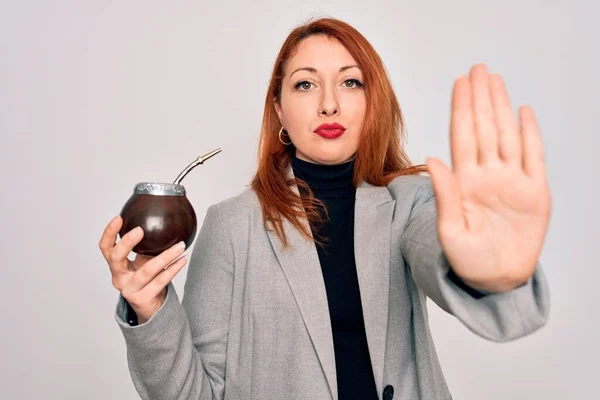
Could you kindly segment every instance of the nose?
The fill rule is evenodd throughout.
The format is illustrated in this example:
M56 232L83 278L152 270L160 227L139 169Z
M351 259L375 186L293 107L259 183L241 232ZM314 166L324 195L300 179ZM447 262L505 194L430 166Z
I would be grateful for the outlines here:
M325 116L329 116L334 115L338 113L337 107L321 107L319 111L319 114Z
M335 91L336 90L330 88L323 91L323 93L319 107L318 113L322 116L330 116L334 115L339 114L339 106Z

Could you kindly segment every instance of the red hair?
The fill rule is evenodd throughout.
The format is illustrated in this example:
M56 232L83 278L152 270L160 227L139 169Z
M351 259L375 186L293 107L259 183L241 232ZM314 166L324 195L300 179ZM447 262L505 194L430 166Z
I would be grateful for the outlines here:
M279 103L286 63L294 54L300 41L314 35L324 35L338 40L347 49L363 72L365 94L367 103L365 119L358 149L355 155L354 182L355 186L364 181L376 186L385 186L397 176L427 172L425 164L412 165L401 144L406 136L402 113L381 58L364 36L349 24L333 18L321 18L296 27L287 37L276 59L266 97L258 151L258 168L250 185L257 194L262 207L263 223L267 229L274 230L284 244L288 244L282 222L285 218L308 239L320 243L319 239L312 236L310 230L303 223L303 219L307 219L311 226L322 223L323 219L317 208L324 206L314 196L306 184L298 179L288 179L288 172L295 149L293 145L286 146L279 141L280 122L274 106L274 99ZM304 197L299 196L293 189L293 185L297 185Z

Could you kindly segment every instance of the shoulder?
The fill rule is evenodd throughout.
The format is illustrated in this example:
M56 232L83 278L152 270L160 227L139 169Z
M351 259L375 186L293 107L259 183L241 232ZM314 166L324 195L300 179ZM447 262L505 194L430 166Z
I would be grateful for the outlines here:
M395 178L386 186L394 199L402 199L405 201L412 199L416 202L424 202L430 199L434 196L434 192L430 176L420 175L403 175Z
M427 224L436 219L436 207L435 194L432 183L431 178L425 175L403 175L396 178L389 183L387 187L390 194L396 202L395 220L402 221L405 230L407 222L415 219L415 217L423 223Z
M249 221L254 220L256 216L260 216L262 212L260 202L257 195L254 190L248 187L236 195L222 200L217 203L210 205L207 211L207 215L214 214L219 221L226 227L238 227Z
M253 189L248 187L236 195L222 200L212 206L225 211L230 211L242 209L252 209L261 206L257 195Z

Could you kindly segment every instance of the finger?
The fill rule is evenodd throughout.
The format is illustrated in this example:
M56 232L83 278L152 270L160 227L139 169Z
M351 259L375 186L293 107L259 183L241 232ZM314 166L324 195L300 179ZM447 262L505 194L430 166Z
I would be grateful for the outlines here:
M471 86L468 77L461 77L455 80L453 89L450 134L451 152L453 168L459 173L463 170L477 166L477 143L475 135L473 117L471 96Z
M496 114L496 121L499 132L499 153L502 160L511 165L522 168L522 156L521 141L518 124L517 124L503 80L500 75L494 74L490 76L490 82L493 106Z
M104 230L99 243L99 247L105 259L109 262L109 255L111 251L115 244L116 240L117 234L121 228L123 222L121 216L117 214L107 225Z
M475 66L471 69L470 78L472 86L474 120L476 133L479 163L482 164L498 161L499 160L497 131L493 106L491 99L489 80L487 69L484 65L480 64Z
M166 269L162 269L160 273L154 277L155 278L140 290L140 295L147 298L156 297L174 278L184 267L187 263L187 257L183 256L170 265Z
M128 271L128 265L130 261L127 257L135 246L143 239L144 233L142 228L138 226L126 233L114 247L109 255L109 261L113 274L118 273L123 273Z
M147 285L159 274L172 263L185 251L185 242L180 242L158 255L138 269L132 278L131 283L132 290L139 291Z
M462 200L461 191L456 177L452 172L442 161L435 158L430 157L425 160L430 174L435 194L436 207L438 216L438 228L440 237L453 237L460 231L465 229L464 220L462 210Z
M533 110L529 107L525 106L520 108L520 119L523 142L523 164L525 173L537 181L546 181L546 172L544 159L543 144L540 132Z

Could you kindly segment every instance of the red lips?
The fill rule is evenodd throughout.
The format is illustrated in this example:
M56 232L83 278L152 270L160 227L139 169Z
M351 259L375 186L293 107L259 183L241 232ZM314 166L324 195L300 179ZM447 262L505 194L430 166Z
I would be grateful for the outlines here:
M324 138L331 139L337 138L343 135L346 129L345 127L338 123L331 124L323 124L316 128L314 132L320 136Z

